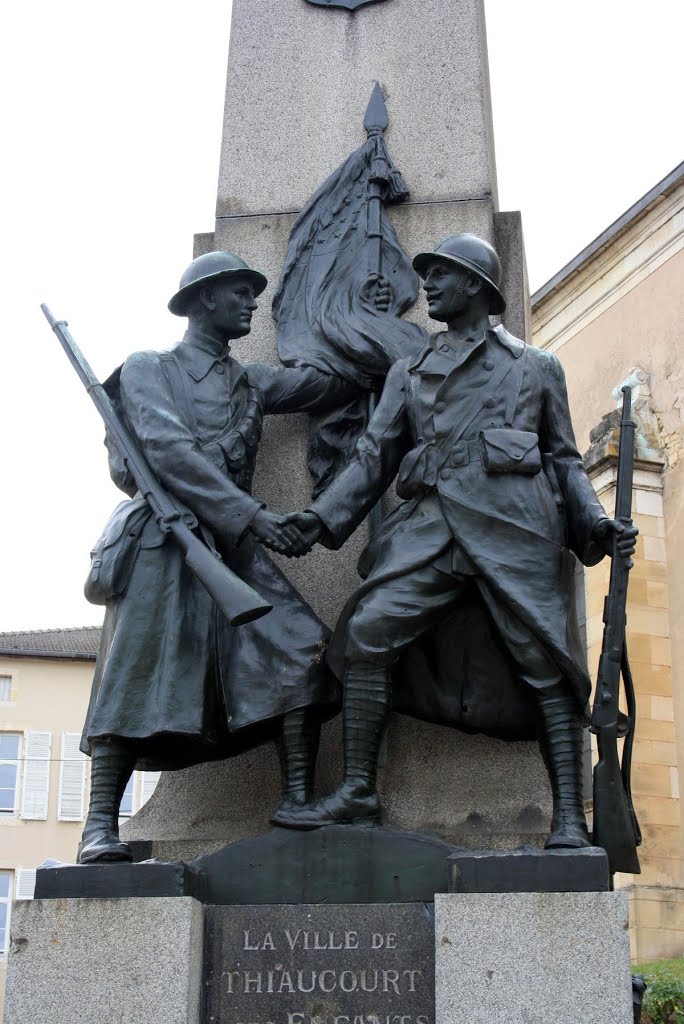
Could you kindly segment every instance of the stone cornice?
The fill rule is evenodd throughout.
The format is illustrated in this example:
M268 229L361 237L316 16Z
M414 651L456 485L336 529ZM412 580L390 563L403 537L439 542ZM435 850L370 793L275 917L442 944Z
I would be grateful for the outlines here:
M647 205L642 207L614 233L607 232L604 243L592 251L590 246L586 258L572 267L549 290L541 289L533 299L533 336L535 345L554 352L684 247L684 176L680 176L676 184L661 192Z

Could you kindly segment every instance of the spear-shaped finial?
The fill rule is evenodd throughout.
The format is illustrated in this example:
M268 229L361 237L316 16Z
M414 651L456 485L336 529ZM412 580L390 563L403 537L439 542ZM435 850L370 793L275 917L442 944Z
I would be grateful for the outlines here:
M367 133L376 132L384 132L387 127L389 122L387 109L379 82L376 81L369 101L364 120L364 127Z
M382 245L383 241L382 222L382 212L383 198L388 184L388 163L387 154L383 141L383 134L389 123L388 114L379 82L375 82L364 119L364 125L372 150L369 172L367 225L366 235L369 243L369 273L379 276L382 274Z

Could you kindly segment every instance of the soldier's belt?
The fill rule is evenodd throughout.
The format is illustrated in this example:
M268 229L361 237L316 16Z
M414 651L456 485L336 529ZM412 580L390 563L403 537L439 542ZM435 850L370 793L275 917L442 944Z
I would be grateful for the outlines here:
M396 491L400 497L408 499L425 494L436 487L439 475L446 471L459 468L479 461L487 474L497 474L512 473L531 476L540 472L542 466L537 433L508 428L491 428L481 432L477 438L457 440L451 447L444 458L434 441L420 443L405 456L399 468Z
M463 440L456 442L452 447L449 453L443 463L441 468L457 468L476 461L482 461L482 449L480 439Z

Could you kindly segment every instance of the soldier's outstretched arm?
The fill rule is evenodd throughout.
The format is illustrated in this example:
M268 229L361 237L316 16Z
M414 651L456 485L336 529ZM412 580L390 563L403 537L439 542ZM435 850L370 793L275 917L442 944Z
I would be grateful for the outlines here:
M264 395L265 403L264 409L267 414L310 413L324 413L341 405L362 394L357 386L342 378L311 366L293 367L272 367L256 364L246 367L250 383L260 388Z
M407 376L404 362L400 361L391 368L378 406L365 432L359 440L348 464L322 495L313 502L307 511L315 513L323 524L322 543L331 548L338 549L364 519L394 479L402 458L410 445L410 435L405 386Z

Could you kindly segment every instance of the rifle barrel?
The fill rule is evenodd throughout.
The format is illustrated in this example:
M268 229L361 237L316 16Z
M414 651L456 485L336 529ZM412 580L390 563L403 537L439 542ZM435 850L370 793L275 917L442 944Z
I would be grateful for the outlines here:
M214 600L231 625L236 626L257 619L272 610L272 606L230 569L199 540L185 521L169 495L154 475L135 439L119 416L107 392L99 381L68 330L68 322L56 319L46 304L42 304L41 308L74 369L89 394L138 487L150 506L160 527L171 535L182 549L186 563Z

